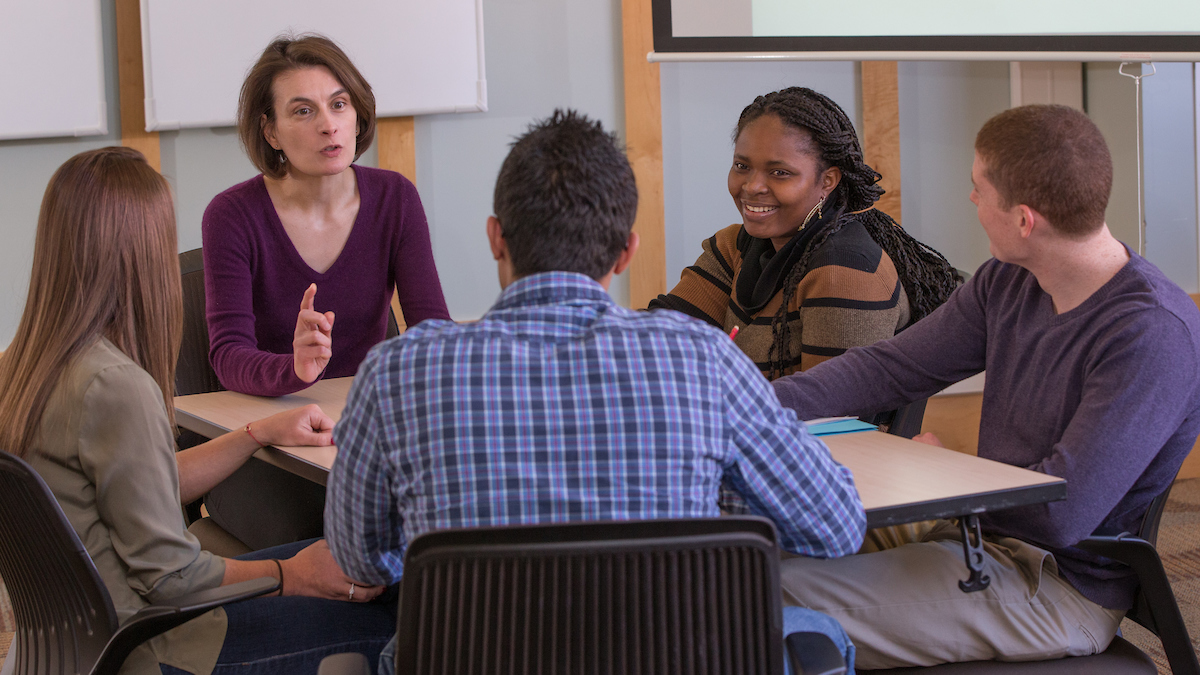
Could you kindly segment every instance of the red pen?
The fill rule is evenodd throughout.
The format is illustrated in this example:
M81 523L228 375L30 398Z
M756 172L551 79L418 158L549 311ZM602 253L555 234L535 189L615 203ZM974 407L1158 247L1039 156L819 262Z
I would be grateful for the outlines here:
M730 339L734 339L738 333L740 329L739 326L735 325L729 334Z

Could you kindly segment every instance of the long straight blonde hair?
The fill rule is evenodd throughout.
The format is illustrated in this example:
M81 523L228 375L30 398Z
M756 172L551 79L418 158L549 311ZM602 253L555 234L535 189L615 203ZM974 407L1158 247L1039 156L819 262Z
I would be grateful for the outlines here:
M174 373L182 332L182 302L174 211L168 184L135 149L111 147L80 153L63 164L52 176L41 203L28 296L15 337L0 359L0 449L25 457L38 431L50 395L70 363L103 335L154 378L162 391L167 415L174 426Z

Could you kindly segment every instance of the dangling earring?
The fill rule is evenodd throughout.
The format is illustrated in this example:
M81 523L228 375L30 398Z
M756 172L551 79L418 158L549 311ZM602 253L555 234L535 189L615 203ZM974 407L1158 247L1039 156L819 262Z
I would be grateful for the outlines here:
M821 208L826 197L827 196L823 195L821 197L807 215L805 219L797 231L802 231L807 224L812 220L815 214L817 220L820 220L822 213Z
M286 164L288 160L286 154L281 150L277 150L280 163L282 164Z

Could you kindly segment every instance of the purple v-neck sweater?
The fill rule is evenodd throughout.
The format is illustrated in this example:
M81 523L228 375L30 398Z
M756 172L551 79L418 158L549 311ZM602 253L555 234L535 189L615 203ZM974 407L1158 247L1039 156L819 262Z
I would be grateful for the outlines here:
M398 173L353 165L360 198L359 213L337 261L324 273L315 272L301 257L283 227L271 201L261 175L216 195L205 211L202 224L207 318L210 340L210 360L222 384L232 391L276 397L308 387L293 371L292 344L301 298L309 285L316 282L315 310L335 312L331 359L321 377L353 376L370 348L385 338L392 287L397 288L405 320L409 326L428 318L450 319L432 255L428 225L415 186Z
M1127 265L1079 307L1055 315L1050 298L1024 268L991 259L938 310L894 338L869 347L855 349L803 373L773 382L780 401L804 418L877 412L934 394L945 386L983 370L987 371L979 439L979 456L1065 478L1069 497L1063 501L990 513L981 518L985 533L1017 537L1053 552L1061 573L1082 595L1107 608L1129 608L1137 584L1130 571L1085 553L1073 545L1090 535L1136 531L1151 499L1168 488L1200 432L1200 313L1191 299L1149 262L1131 251Z

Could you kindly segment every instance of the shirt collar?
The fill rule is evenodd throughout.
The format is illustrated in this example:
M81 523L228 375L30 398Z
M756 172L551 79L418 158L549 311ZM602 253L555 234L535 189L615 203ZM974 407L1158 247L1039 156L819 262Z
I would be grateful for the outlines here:
M605 289L597 282L584 274L560 271L551 271L527 276L514 281L502 292L493 309L499 310L538 305L556 304L574 301L583 301L591 303L615 304Z

